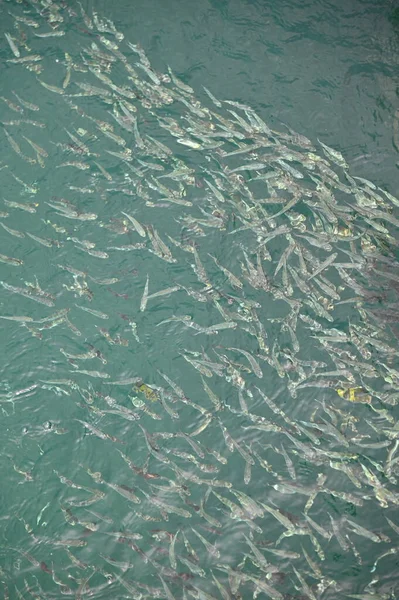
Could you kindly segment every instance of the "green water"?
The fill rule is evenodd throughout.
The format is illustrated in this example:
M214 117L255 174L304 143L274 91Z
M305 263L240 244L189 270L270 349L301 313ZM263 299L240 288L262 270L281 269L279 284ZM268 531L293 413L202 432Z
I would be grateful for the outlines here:
M252 396L244 396L251 413L281 423L258 394L257 385L293 420L309 421L321 400L356 419L356 433L370 433L364 421L378 418L367 405L345 402L332 390L308 388L291 397L286 379L266 362L262 362L263 379L256 378L244 356L225 349L241 348L255 356L261 353L257 339L239 327L212 335L200 335L180 322L158 323L175 315L188 315L204 328L224 320L210 302L197 302L182 290L149 300L145 312L139 308L148 275L150 294L176 284L200 291L203 287L190 266L194 256L170 245L167 235L181 241L195 239L212 286L240 296L208 255L212 255L239 277L243 259L234 240L256 253L253 235L244 231L235 236L231 218L224 228L208 228L204 237L197 236L181 219L192 211L178 204L150 208L137 193L127 194L134 173L105 152L123 150L66 104L63 97L41 88L34 73L5 60L13 57L5 37L1 35L1 95L17 104L13 91L41 109L19 115L1 101L0 120L36 119L47 126L4 125L27 156L36 156L22 138L23 134L48 151L43 166L26 162L12 150L4 134L0 139L1 196L9 201L36 203L31 212L0 206L9 216L0 221L15 233L0 229L0 253L24 261L21 267L0 263L0 280L19 288L29 281L52 295L52 308L0 287L0 314L43 319L64 308L75 330L65 324L39 331L12 321L1 320L0 434L3 446L0 456L0 565L1 597L47 598L78 597L79 584L89 576L93 595L81 590L81 598L169 597L156 573L164 566L163 577L175 598L184 598L187 566L178 561L177 573L171 572L170 539L156 540L156 529L177 533L175 554L188 557L182 530L198 556L197 567L204 571L188 581L199 598L220 598L212 573L230 590L227 575L217 564L266 578L249 560L241 567L251 529L245 521L232 519L227 508L211 493L204 507L222 526L212 526L197 511L208 486L184 482L188 489L163 491L163 501L191 513L189 518L160 512L146 497L178 478L167 462L150 455L140 423L149 433L172 433L171 439L156 438L161 453L183 470L204 479L226 481L249 496L302 518L307 496L275 491L276 474L288 481L287 463L268 445L289 450L299 484L314 487L318 475L326 473L328 489L368 496L361 507L325 492L318 495L308 515L330 530L329 514L338 520L344 515L391 538L391 543L378 543L350 534L363 562L352 551L344 552L334 536L328 541L316 535L326 557L323 561L308 536L286 537L277 548L300 554L295 561L263 552L279 573L266 581L287 599L308 597L293 573L292 564L304 576L316 598L334 599L362 593L375 575L378 600L397 588L396 553L382 560L374 574L369 573L377 556L397 545L397 537L384 518L399 522L395 503L383 509L367 485L359 491L341 471L307 461L283 434L244 428L252 424L241 412L237 388L222 376L203 377L226 408L216 413L203 387L200 374L181 357L185 351L207 353L215 363L222 352L238 363ZM353 175L364 177L397 195L397 149L393 139L398 110L397 71L399 23L393 2L257 2L219 1L134 3L121 1L81 3L86 11L110 18L129 41L141 44L156 72L165 72L168 64L206 106L211 105L202 85L218 98L231 99L251 106L271 127L283 131L283 123L316 143L317 138L343 153ZM35 39L33 28L20 24L32 53L43 56L42 81L62 88L66 72L65 51L78 63L80 51L95 39L86 32L78 4L72 1L65 13L65 37ZM188 197L196 207L204 196L204 169L216 167L215 157L177 144L157 123L153 113L140 110L139 131L171 146L174 155L194 171L197 185L191 186ZM118 252L107 248L144 241L134 229L121 235L104 227L121 218L121 210L157 230L178 262L171 264L146 251ZM269 346L290 347L289 335L282 336L277 319L287 315L288 305L245 285L244 296L260 303L257 313L267 330ZM205 456L200 457L180 433L191 434L205 421L200 411L179 400L158 372L175 381L187 397L213 417L208 427L192 440L200 444ZM13 13L37 18L36 3L0 2L0 32L15 35ZM257 451L271 466L268 472L256 459L249 482L244 483L246 462L238 451L229 452L218 419L238 444ZM136 376L148 385L163 386L173 397L165 400L178 419L130 385L113 384ZM258 548L273 546L285 529L267 513L256 520ZM69 199L83 213L96 213L97 221L60 218L48 204L53 197ZM67 155L57 144L70 142L64 130L75 131L81 126L89 132L81 138L97 156ZM70 99L95 119L111 121L111 107L94 96ZM302 324L297 331L302 361L326 360ZM351 303L335 308L333 326L344 331L349 321L361 321ZM73 275L58 265L68 265L84 273L92 299L66 287L74 284ZM310 554L327 579L336 580L321 593L300 546ZM74 80L104 87L102 81L73 69L66 93L78 93ZM141 416L138 422L114 414L104 399L108 394L119 404ZM131 503L102 482L134 487L141 504ZM122 451L138 466L160 477L153 480L131 471L118 452ZM154 560L155 564L118 538L117 532L136 533L143 537L130 541ZM89 241L108 258L90 256L68 237ZM83 564L77 566L57 542L74 538L83 544L69 549ZM253 585L247 580L236 594L227 590L228 598L253 598ZM364 455L384 465L387 449L364 449ZM59 349L73 355L86 353L94 346L101 358L70 360ZM111 77L120 85L128 83L121 64L114 65ZM213 556L191 530L191 526L217 548L220 557ZM58 165L70 160L89 162L91 168L85 171ZM173 450L189 453L209 470L200 471L190 460L173 455ZM345 448L322 437L322 444L334 451L360 452L352 446ZM77 505L99 490L104 495L86 509ZM285 246L278 239L273 246L272 261L275 266ZM101 555L132 564L127 570L107 563ZM181 110L172 105L155 112L177 118ZM48 248L29 237L26 233L59 242ZM94 436L81 421L89 424L117 440ZM27 192L9 173L38 188L35 194ZM114 181L99 177L94 160L102 164ZM136 585L136 595L123 587L114 574ZM75 304L107 314L104 320L77 308ZM214 491L236 503L237 499L221 486ZM90 187L93 193L78 194L70 186ZM86 469L100 473L103 482L93 481ZM107 378L86 375L75 370L98 371ZM228 164L235 168L246 161L238 156ZM115 343L107 342L99 328L105 328ZM20 551L30 553L40 564L34 565ZM95 282L104 278L118 278L115 284ZM136 397L152 415L133 405ZM218 452L225 459L221 463L208 449ZM373 443L385 440L384 436L374 433ZM64 509L71 510L72 522L66 521ZM396 344L394 323L389 343ZM128 321L137 325L137 340ZM16 397L12 392L33 387ZM117 135L127 134L114 124ZM139 58L130 52L132 65Z

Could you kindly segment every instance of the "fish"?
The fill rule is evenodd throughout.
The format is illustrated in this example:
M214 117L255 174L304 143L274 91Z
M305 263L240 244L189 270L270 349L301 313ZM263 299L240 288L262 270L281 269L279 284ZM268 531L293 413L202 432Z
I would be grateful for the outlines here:
M143 294L140 305L140 311L143 312L145 311L148 299L149 278L149 277L147 274L146 282L144 288Z
M172 569L176 570L177 568L177 563L175 551L175 546L178 534L179 534L179 530L177 530L172 539L169 548L169 558Z
M11 257L1 254L0 255L0 262L8 264L14 266L20 266L24 264L23 260L17 258Z
M13 201L7 200L3 198L3 201L6 206L13 208L17 208L26 212L31 213L36 213L36 208L40 205L37 203L20 203Z
M17 316L19 315L12 316L0 315L1 320L2 319L20 322L33 322L33 318L29 316Z
M343 168L344 169L349 169L349 167L347 163L340 152L336 150L331 148L324 143L322 142L318 139L318 141L322 147L323 151L327 157L331 159L336 165Z
M232 273L227 269L220 264L214 256L209 254L209 256L213 259L215 263L221 271L225 274L232 286L236 288L241 289L243 288L243 285L241 281Z
M293 570L299 581L306 596L312 600L316 600L316 597L312 590L298 570L293 566Z
M47 151L46 151L37 144L25 136L23 135L22 137L27 141L36 152L38 154L43 157L48 157L48 155Z
M182 288L178 285L174 286L172 286L159 291L148 295L147 300L163 296L168 295L175 292L176 291L180 290Z
M134 227L136 231L141 237L145 238L147 234L144 228L133 216L126 213L122 211L122 214L131 222Z
M16 58L20 58L20 52L14 40L11 36L10 34L6 33L4 34L12 52Z
M75 369L74 373L75 372L79 373L92 377L106 379L110 378L110 376L108 373L97 371L92 371L80 369Z
M159 508L167 513L176 514L184 518L191 518L191 513L185 509L180 508L173 505L169 503L164 502L158 498L154 496L150 496L143 491L144 495L146 496L149 501Z
M333 253L320 265L315 270L308 278L307 281L309 281L318 275L323 271L329 266L334 263L334 262L338 255L338 253Z
M215 97L204 85L203 88L206 93L210 98L215 105L216 106L219 108L222 108L222 103L218 100Z
M192 527L191 528L192 531L196 536L204 545L208 553L213 557L217 559L220 558L220 553L218 549L212 544L211 544L196 530Z
M141 503L141 499L137 496L133 490L127 486L123 485L120 485L108 482L104 482L105 484L106 485L115 491L119 494L135 504L137 504Z
M42 60L42 56L41 56L37 54L30 54L32 55L27 55L23 57L19 57L12 59L7 59L6 62L16 64L21 64L29 62L37 62Z
M85 421L78 419L74 419L79 422L95 435L101 439L105 440L105 439L120 443L121 441L119 440L115 437L105 433L90 424Z
M92 309L91 308L82 306L75 304L76 307L103 320L105 320L109 319L109 315L100 311Z
M227 321L225 322L211 325L207 327L203 327L199 333L213 334L216 333L221 330L230 329L234 329L237 327L237 323L233 321ZM199 334L194 334L197 335Z
M3 223L0 223L0 226L11 235L15 237L22 238L26 237L24 233L17 230L12 229L8 227Z
M248 352L245 350L240 349L236 348L228 348L231 350L237 351L245 356L249 362L251 366L253 371L258 378L263 378L263 373L259 365L252 355Z
M389 537L384 534L377 534L373 532L366 529L350 519L346 519L346 522L352 527L352 531L360 536L364 537L371 540L376 543L379 543L383 541L388 543L391 541Z

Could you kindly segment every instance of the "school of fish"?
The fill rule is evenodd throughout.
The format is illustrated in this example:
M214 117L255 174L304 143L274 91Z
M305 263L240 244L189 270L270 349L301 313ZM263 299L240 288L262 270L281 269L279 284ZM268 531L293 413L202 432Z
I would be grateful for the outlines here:
M72 422L47 423L42 428L61 445L67 436L75 436L77 451L69 458L69 469L51 468L54 501L46 503L33 523L17 507L13 516L13 545L3 535L0 568L2 599L101 598L232 600L253 598L390 600L396 598L394 564L399 548L399 451L398 248L399 198L368 180L353 176L343 155L320 140L310 140L285 126L270 126L252 108L240 102L215 97L205 86L196 92L167 65L158 72L139 43L130 42L113 22L78 3L25 0L1 4L4 21L10 24L2 39L6 76L13 77L12 92L0 96L2 149L11 160L1 163L0 277L2 340L18 329L38 350L51 341L55 360L0 394L3 420L21 410L27 398L48 396L54 404L74 406ZM10 455L11 480L31 486L32 497L41 495L40 479ZM168 351L161 366L149 351L159 339ZM47 535L44 518L53 509L59 535ZM105 460L117 465L123 479L98 471ZM49 264L47 284L32 275L37 264ZM58 124L50 109L56 103L66 115L67 126ZM29 99L33 88L41 103ZM40 435L37 426L25 435Z

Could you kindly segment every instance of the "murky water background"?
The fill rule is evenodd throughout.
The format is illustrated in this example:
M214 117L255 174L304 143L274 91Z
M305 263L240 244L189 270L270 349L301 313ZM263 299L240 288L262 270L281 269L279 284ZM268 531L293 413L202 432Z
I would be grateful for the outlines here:
M65 37L35 39L34 29L20 23L32 52L43 56L43 74L6 61L13 57L3 33L16 34L13 15L37 16L38 3L0 2L0 95L17 104L13 91L41 109L18 114L2 100L0 120L36 119L47 126L2 125L32 157L21 135L27 136L48 151L44 167L26 162L12 150L5 133L0 132L1 198L32 205L32 212L1 206L10 215L0 221L15 233L1 229L0 253L24 261L22 267L0 263L0 281L23 288L25 281L51 294L50 306L0 288L0 315L24 315L36 321L66 308L71 323L47 328L1 320L0 516L2 597L23 598L95 597L174 598L250 598L254 592L253 580L236 587L230 569L246 572L279 590L275 595L259 588L259 597L328 598L346 597L388 599L396 586L397 559L394 551L371 573L376 556L397 546L396 536L384 517L399 521L394 501L383 508L367 485L359 491L339 469L308 461L284 434L244 428L251 426L240 405L237 385L223 377L201 375L181 355L190 352L217 362L223 352L237 364L251 394L245 397L250 413L286 425L269 410L256 387L269 396L293 422L310 421L321 401L336 408L338 422L355 423L351 435L368 435L367 442L379 444L386 436L371 432L366 420L387 428L395 424L396 406L389 405L390 423L367 405L344 401L333 389L304 388L293 398L284 376L262 361L263 379L257 378L245 357L225 350L240 347L255 356L262 354L257 339L239 327L212 335L200 334L178 322L158 324L174 315L188 315L205 328L224 320L210 302L198 302L182 290L151 300L143 312L139 308L148 275L150 294L173 285L202 290L191 267L193 256L168 244L167 235L181 241L194 238L212 285L239 296L207 253L212 255L239 277L242 259L230 233L241 224L229 221L225 228L209 228L202 239L181 219L191 211L177 204L151 209L137 190L129 194L134 173L105 151L123 151L65 103L65 97L42 88L36 78L61 88L65 77L65 51L78 63L80 52L96 38L82 21L78 2L65 3ZM316 143L318 139L343 153L353 175L363 177L397 195L398 129L397 75L399 18L394 2L278 2L201 1L193 3L121 0L115 3L83 2L84 11L111 19L129 42L141 44L156 71L164 73L169 65L207 107L212 105L202 86L206 86L218 99L229 99L251 106L271 128L287 132L282 123ZM328 493L319 493L308 515L330 531L332 517L340 524L345 516L392 539L381 543L350 534L356 551L315 534L323 551L306 536L286 537L277 548L300 555L297 559L263 554L277 568L271 576L244 557L251 552L246 539L254 540L260 550L273 547L285 528L269 513L254 519L236 519L206 485L179 479L169 463L202 479L223 481L254 499L289 512L292 519L303 520L307 495L282 493L274 488L278 477L288 481L287 464L280 452L283 444L293 462L297 484L315 487L319 475L328 474L327 488L366 498L362 507ZM197 184L190 188L188 198L199 205L206 191L204 169L216 167L204 151L197 152L175 142L150 112L138 109L140 132L171 146L175 156L194 170ZM153 226L179 259L172 265L147 251L118 252L107 248L144 242L134 229L121 235L107 227L121 218L121 211L134 214L140 223ZM269 346L289 347L289 336L283 337L278 319L286 316L288 305L246 285L243 297L261 303L256 314L266 326ZM60 144L70 142L64 131L77 131L80 126L88 132L81 138L97 156L89 157L90 169L57 168L63 161L87 159L63 154ZM320 434L313 441L328 450L358 453L358 463L384 465L389 448L346 448ZM59 217L46 202L66 197L84 213L96 213L96 222ZM70 100L94 118L112 122L112 107L95 96ZM323 360L310 332L301 325L297 330L301 361ZM359 324L359 315L351 303L335 307L333 327L346 332L349 320ZM73 71L65 94L78 92L74 79L105 87L90 74ZM87 254L72 238L89 241L110 257L104 259ZM159 373L166 374L205 414L180 399ZM132 487L140 503L131 502L109 487L107 483ZM136 422L112 411L108 398L141 416ZM184 514L171 514L154 506L148 497L161 497L165 505L178 506ZM203 378L226 408L218 412L203 389ZM150 385L168 389L167 410L151 392ZM99 356L87 361L69 359L60 350L77 356L94 348ZM111 77L120 85L128 83L122 65L116 64ZM255 252L253 233L239 234L243 247ZM318 577L304 558L303 546L324 574ZM237 498L221 485L211 489L237 505ZM173 105L155 112L177 118L182 110ZM272 265L277 265L285 244L273 244ZM241 447L230 453L222 427ZM269 462L248 461L241 455L253 451ZM191 561L191 567L170 557L172 540L177 555ZM389 343L396 347L398 327L392 322ZM77 305L107 314L104 320L79 309ZM114 181L101 177L94 161L100 162ZM293 572L293 564L311 588L305 590ZM384 474L376 473L393 492L398 488ZM85 278L75 277L59 265L87 273ZM48 248L25 233L56 242ZM186 439L209 418L211 423L197 436ZM80 194L69 186L92 188L94 193ZM112 384L137 377L137 386ZM245 156L231 160L231 169L245 163ZM129 469L120 452L132 460L137 471ZM87 424L108 435L104 440L91 431ZM78 370L98 371L106 377L86 375ZM34 194L9 173L38 190ZM133 65L139 58L124 45ZM211 546L207 548L192 529L201 533ZM171 434L146 439L141 426L150 434ZM225 596L219 591L212 574L223 584ZM397 369L397 356L390 356L390 366ZM84 507L84 502L98 494L98 500ZM210 520L200 514L203 501ZM339 277L331 274L331 281L339 287ZM113 122L117 135L127 134ZM116 277L116 283L98 283Z

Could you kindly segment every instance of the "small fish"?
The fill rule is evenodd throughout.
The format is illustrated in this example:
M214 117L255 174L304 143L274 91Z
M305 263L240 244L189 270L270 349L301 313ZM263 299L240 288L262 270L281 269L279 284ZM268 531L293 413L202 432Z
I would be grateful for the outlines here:
M105 433L86 422L79 419L74 419L84 425L85 427L95 435L101 439L105 440L106 439L115 442L124 443L119 440L119 439L115 437Z
M191 95L194 95L194 90L189 86L176 77L171 68L168 65L168 71L174 85L181 90Z
M7 121L2 121L3 125L6 125L17 126L23 123L32 125L33 126L40 128L46 128L46 124L36 121L28 119L21 119L19 120Z
M11 320L11 321L22 322L22 323L27 322L32 322L33 320L33 318L28 316L10 316L0 315L0 319Z
M207 415L194 431L190 432L190 436L192 437L196 437L206 429L212 421L213 418L211 414Z
M37 28L39 28L40 25L36 21L25 16L17 15L15 15L11 13L8 13L13 16L16 21L21 22L30 27Z
M38 189L36 185L32 184L33 185L30 185L26 183L21 179L11 172L12 177L20 184L23 186L26 192L33 195L37 193Z
M16 64L22 64L28 62L37 62L42 60L42 57L39 55L26 55L28 56L18 58L10 59L6 60L6 62Z
M13 149L18 155L22 155L22 152L19 146L15 141L14 139L5 128L4 131L4 132L8 140L8 141Z
M110 378L110 375L104 372L97 371L93 371L77 369L74 372L80 373L91 377L106 379Z
M192 531L204 545L206 549L212 557L216 558L220 558L220 553L218 549L212 544L211 544L196 530L192 527L191 528Z
M172 569L176 570L177 566L176 556L175 551L175 546L178 534L179 534L179 530L177 530L171 541L169 548L169 558Z
M43 38L56 37L60 37L65 35L65 31L61 30L52 30L54 31L39 33L33 32L33 34L37 37Z
M48 90L54 93L61 95L65 94L65 90L56 86L49 84L38 78L39 83Z
M318 275L334 262L336 258L339 255L336 253L332 253L322 264L321 262L320 266L315 269L312 274L308 277L307 281L309 281Z
M38 560L28 553L16 548L14 549L17 553L18 552L32 564L36 567L38 567L43 571L47 573L52 574L52 571L47 567L46 563L38 561Z
M129 500L136 504L137 504L141 503L141 499L136 495L132 489L127 486L123 485L114 484L109 482L104 482L105 484L114 490L119 494Z
M177 285L176 285L159 291L152 294L148 295L147 300L162 296L168 295L172 293L181 289L181 287Z
M148 273L147 276L145 285L141 301L140 306L140 311L143 312L145 311L148 299L149 278L149 277Z
M303 592L305 593L306 597L307 597L311 600L318 600L310 587L302 576L293 565L293 570L301 584Z
M88 313L101 319L105 320L109 318L109 317L106 313L86 307L75 304L75 306Z
M80 161L68 161L56 166L56 168L71 167L76 168L82 171L90 169L90 165L87 164Z
M218 100L213 95L204 85L203 88L206 93L212 101L218 108L222 108L222 103Z
M344 169L349 169L349 167L347 163L340 152L333 149L328 146L322 142L318 139L318 141L322 147L323 150L326 156L332 160L336 165L343 168Z
M27 141L39 156L44 157L48 157L48 155L47 151L46 151L37 144L25 136L23 135L22 137Z
M352 531L358 535L370 540L376 543L379 543L383 541L388 543L391 541L389 537L384 534L376 533L367 529L360 525L350 519L346 518L346 522L352 527Z
M140 236L144 238L146 237L146 232L143 226L132 216L122 211L122 213L133 225L135 229Z
M87 541L85 540L75 539L53 540L49 538L47 541L52 545L56 546L67 547L82 547L87 546Z
M194 140L187 138L178 138L176 141L181 144L191 148L194 149L200 149L202 148L201 144L200 144Z
M72 71L72 63L70 55L67 53L65 53L66 65L66 74L64 80L62 84L62 88L65 90L68 86L70 82Z
M243 288L243 285L241 281L232 273L227 269L221 265L213 255L209 254L209 256L213 259L215 263L218 267L226 276L233 287L241 289Z
M10 228L5 225L6 224L0 223L0 227L1 226L11 235L15 237L22 238L26 237L25 236L25 234L21 232Z
M13 266L20 266L24 264L22 260L20 259L15 258L0 254L0 262L1 262L12 265Z
M248 352L244 350L237 348L228 348L231 350L237 351L245 356L249 362L253 371L258 378L263 378L263 373L259 365L252 355Z
M20 52L13 38L7 33L4 34L9 45L11 50L16 58L19 58L20 56Z
M26 203L24 204L13 201L8 201L10 200L3 199L3 201L5 205L13 208L17 208L30 213L36 213L36 208L40 205L37 203Z
M343 537L340 530L338 523L329 515L332 527L333 532L340 546L344 552L348 552L349 550L349 546L345 539Z
M283 456L286 463L287 468L291 478L295 481L296 479L296 475L294 466L293 462L286 451L282 443L281 445L281 452Z
M108 285L106 286L112 285L118 282L120 280L117 278L107 278L103 279L95 278L89 275L90 279L95 283L99 285ZM83 277L84 276L87 274L83 273Z

